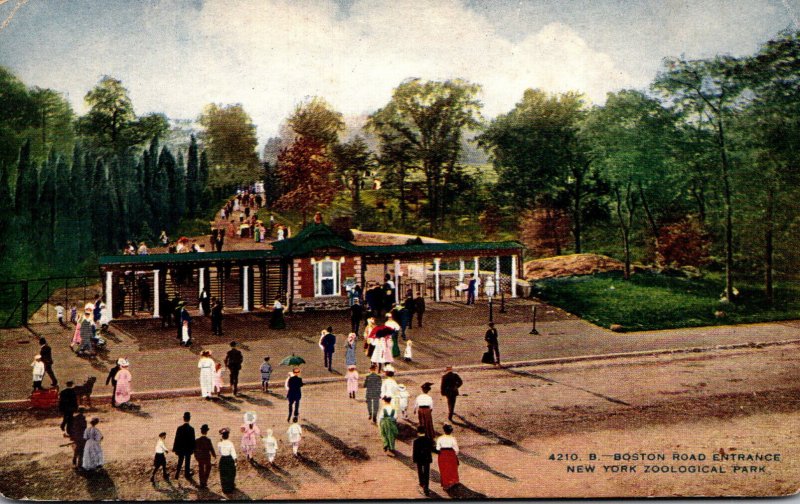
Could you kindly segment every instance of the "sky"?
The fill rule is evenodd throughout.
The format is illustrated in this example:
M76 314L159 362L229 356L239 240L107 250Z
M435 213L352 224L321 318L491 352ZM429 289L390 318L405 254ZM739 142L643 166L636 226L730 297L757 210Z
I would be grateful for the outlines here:
M527 88L540 88L549 92L582 91L592 103L603 104L606 93L628 88L646 88L655 76L664 57L706 58L718 54L747 55L784 29L800 29L800 0L435 0L429 1L375 0L301 1L273 0L0 0L0 61L28 85L51 88L64 93L79 114L87 110L82 97L106 74L120 79L128 89L137 114L162 112L171 118L195 119L207 103L241 103L255 122L260 143L277 134L281 122L306 98L320 95L345 116L367 115L389 102L393 88L409 77L437 80L460 78L482 85L483 115L488 119L512 109Z

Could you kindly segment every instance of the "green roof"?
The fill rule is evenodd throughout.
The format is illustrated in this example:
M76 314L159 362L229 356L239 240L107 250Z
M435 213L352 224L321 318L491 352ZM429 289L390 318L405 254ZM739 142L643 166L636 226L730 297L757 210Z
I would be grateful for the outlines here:
M271 257L276 257L279 255L273 250L243 250L239 251L216 252L168 254L126 255L103 256L99 258L99 265L103 266L124 265L132 265L161 264L168 263L172 264L206 262L211 262L236 260L241 261L258 260Z
M412 254L429 253L452 253L472 251L507 250L513 250L525 248L520 242L512 241L503 241L501 242L455 242L433 243L398 245L386 245L364 246L358 248L365 254L388 255Z
M290 257L306 255L318 249L329 248L337 248L349 251L358 254L362 253L362 248L355 245L338 235L328 225L315 223L306 226L300 233L294 237L272 243L273 248L281 255L285 257Z

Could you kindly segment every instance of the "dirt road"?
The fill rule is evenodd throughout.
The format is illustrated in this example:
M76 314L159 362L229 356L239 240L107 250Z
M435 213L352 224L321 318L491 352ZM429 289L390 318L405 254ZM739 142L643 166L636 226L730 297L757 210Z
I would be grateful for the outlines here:
M432 488L436 496L456 498L771 495L794 493L800 486L800 445L797 440L800 421L800 376L796 364L800 355L798 344L763 348L498 370L464 372L455 433L459 443L461 485L447 493L440 489L435 461ZM260 429L273 428L281 443L275 469L266 467L263 452L259 451L254 464L239 459L235 499L419 498L411 455L414 421L402 421L397 458L383 456L377 429L367 419L362 389L357 400L348 399L344 382L305 387L300 414L304 432L300 458L293 458L286 437L286 402L281 394L252 393L209 403L198 398L143 401L138 412L122 412L97 403L89 415L99 416L107 464L104 471L89 477L70 468L70 451L58 429L58 417L20 412L0 412L4 443L0 449L0 488L5 497L44 499L223 499L216 467L212 472L209 491L201 491L185 480L149 483L149 473L157 432L167 431L169 447L183 411L192 411L194 428L209 423L215 442L222 425L234 429L233 440L238 448L243 412L258 412ZM423 381L439 382L439 375L413 375L401 379L415 395ZM446 408L443 399L435 395L434 420L440 429ZM174 471L176 458L170 453L167 464Z

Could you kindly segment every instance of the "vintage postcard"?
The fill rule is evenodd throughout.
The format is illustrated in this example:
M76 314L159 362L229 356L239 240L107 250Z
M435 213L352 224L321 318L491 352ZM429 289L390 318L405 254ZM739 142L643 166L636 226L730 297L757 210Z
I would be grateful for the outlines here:
M800 0L419 0L0 0L0 372L0 494L6 499L72 501L509 499L790 496L800 490L800 189Z

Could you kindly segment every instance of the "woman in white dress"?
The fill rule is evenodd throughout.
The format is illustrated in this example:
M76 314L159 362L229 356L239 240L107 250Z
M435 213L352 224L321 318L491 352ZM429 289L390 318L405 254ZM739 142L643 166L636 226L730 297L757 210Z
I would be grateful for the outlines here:
M377 364L379 373L386 361L385 356L386 343L385 345L386 338L377 337L371 339L371 344L374 344L374 348L372 352L371 361L372 363Z
M200 370L200 378L201 396L206 399L210 399L213 391L214 381L215 362L211 357L211 352L208 350L203 350L201 358L198 363L198 367Z

